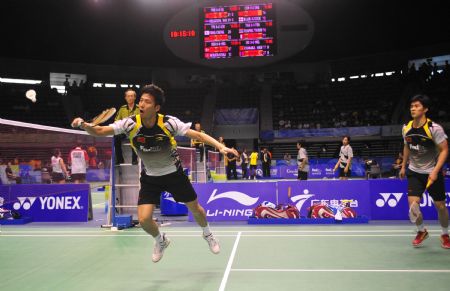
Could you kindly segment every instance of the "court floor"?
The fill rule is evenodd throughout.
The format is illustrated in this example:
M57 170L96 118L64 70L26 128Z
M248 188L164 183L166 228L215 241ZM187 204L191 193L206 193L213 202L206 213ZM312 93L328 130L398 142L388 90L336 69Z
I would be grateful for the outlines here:
M0 235L0 285L2 290L250 290L334 290L450 290L450 250L441 249L439 242L439 228L436 224L430 227L431 235L422 248L412 248L409 243L414 235L412 226L405 224L393 224L301 226L285 226L211 225L221 244L221 252L218 256L210 253L206 243L201 237L200 229L191 225L162 227L172 241L161 262L155 264L150 261L153 241L140 227L114 232L96 227L46 225L42 223L28 226L3 226Z

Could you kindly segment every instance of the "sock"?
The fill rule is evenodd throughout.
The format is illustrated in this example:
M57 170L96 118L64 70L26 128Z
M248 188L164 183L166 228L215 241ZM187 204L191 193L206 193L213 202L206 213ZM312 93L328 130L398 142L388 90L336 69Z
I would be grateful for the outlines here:
M442 235L448 235L449 234L448 227L442 227Z
M423 223L419 225L417 225L418 232L419 231L423 232L425 229L425 227Z
M206 225L208 226L202 227L203 231L203 235L205 236L209 236L211 233L211 231L209 227L209 224Z
M164 241L163 235L160 233L155 237L156 242L161 243L165 242Z

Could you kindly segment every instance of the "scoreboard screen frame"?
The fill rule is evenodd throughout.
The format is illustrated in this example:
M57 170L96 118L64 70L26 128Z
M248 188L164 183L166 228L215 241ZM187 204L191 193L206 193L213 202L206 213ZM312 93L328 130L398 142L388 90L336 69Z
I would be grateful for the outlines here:
M199 41L199 53L200 59L210 62L210 61L238 59L253 59L268 58L277 56L278 52L278 48L277 27L278 23L276 15L276 3L270 2L266 2L262 1L259 3L237 4L219 5L199 7L199 27L198 31ZM240 56L239 53L240 52L238 47L234 47L230 44L226 46L232 47L231 56L210 58L205 57L205 24L205 17L206 13L205 9L210 9L214 8L216 9L232 7L259 6L265 6L270 5L272 10L270 13L272 16L271 35L273 43L271 44L262 44L265 45L270 45L270 49L271 54L269 55L257 56L259 55L251 56ZM233 29L239 30L240 27ZM263 10L268 11L268 8Z

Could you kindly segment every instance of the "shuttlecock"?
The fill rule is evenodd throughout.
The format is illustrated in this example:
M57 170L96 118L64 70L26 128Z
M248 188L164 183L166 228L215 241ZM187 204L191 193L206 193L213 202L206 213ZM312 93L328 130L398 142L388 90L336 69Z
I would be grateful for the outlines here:
M27 99L31 100L34 104L37 101L36 96L36 91L32 89L31 89L27 91L26 91L25 95Z

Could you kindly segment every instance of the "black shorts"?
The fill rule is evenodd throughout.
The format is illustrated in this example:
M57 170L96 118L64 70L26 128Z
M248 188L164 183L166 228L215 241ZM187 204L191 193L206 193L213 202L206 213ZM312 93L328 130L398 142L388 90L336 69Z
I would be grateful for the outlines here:
M141 187L138 200L138 205L147 204L159 204L161 193L165 191L171 193L176 202L189 202L193 201L198 197L191 183L188 178L181 169L176 172L161 176L148 176L142 171L140 181Z
M351 173L351 169L350 168L346 174L344 171L345 168L343 168L339 167L339 177L348 177L346 178L350 177Z
M408 196L412 196L421 197L425 189L428 179L429 174L422 174L412 171L408 169L406 174L408 182ZM446 199L444 178L441 171L439 172L437 180L428 188L428 192L434 201L445 201Z
M86 180L86 174L84 173L75 173L71 175L71 179L72 181L79 180L84 180L82 181Z
M63 180L65 180L65 178L63 174L64 173L52 172L51 177L52 177L52 181L55 182L59 182Z
M250 165L250 169L252 170L256 170L257 169L257 165Z
M301 180L307 180L308 178L308 172L302 171L298 171L298 179Z

